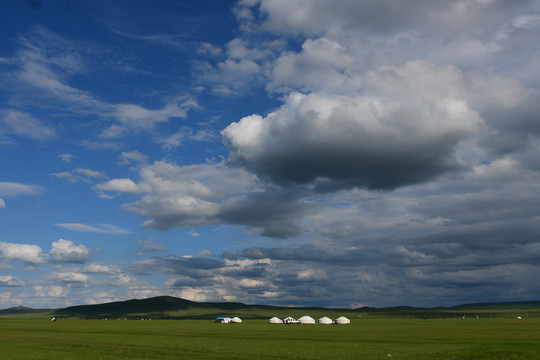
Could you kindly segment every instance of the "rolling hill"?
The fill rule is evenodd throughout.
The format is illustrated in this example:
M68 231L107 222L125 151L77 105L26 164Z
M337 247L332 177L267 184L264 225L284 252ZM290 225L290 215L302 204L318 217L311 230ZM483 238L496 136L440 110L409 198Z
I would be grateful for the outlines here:
M235 302L196 302L169 296L159 296L140 300L136 299L92 305L84 305L74 306L58 309L34 309L23 307L14 307L0 311L0 318L15 317L48 317L90 319L116 319L120 318L131 319L151 318L156 319L212 319L218 316L239 316L245 319L265 319L275 316L283 318L287 316L299 317L307 314L313 317L327 316L331 317L346 316L352 318L400 317L415 318L428 318L457 317L467 313L482 314L491 316L503 316L503 314L526 312L540 318L540 301L507 302L499 303L475 303L443 308L422 308L403 306L399 307L381 308L366 307L357 309L342 309L318 307L285 307L262 305L251 305Z

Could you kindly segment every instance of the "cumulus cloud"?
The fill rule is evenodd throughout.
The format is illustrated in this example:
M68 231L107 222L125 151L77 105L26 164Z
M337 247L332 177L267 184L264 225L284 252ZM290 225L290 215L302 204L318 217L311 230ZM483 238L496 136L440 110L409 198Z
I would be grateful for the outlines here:
M49 253L50 257L53 262L68 263L84 263L90 259L90 250L83 245L76 245L70 240L59 239L59 240L51 244L51 249Z
M140 201L126 205L127 209L151 218L145 225L158 228L165 228L192 224L202 225L216 222L215 218L219 207L218 202L225 194L244 193L244 189L254 187L254 177L242 170L229 169L222 165L212 163L182 167L164 162L157 162L144 167L140 170L141 182L136 185L131 181L123 181L119 179L110 180L109 184L116 180L124 186L102 186L101 189L128 192L132 192L138 189L144 189L148 194L144 195Z
M228 166L225 162L180 166L165 162L157 162L151 165L143 166L139 172L141 179L137 184L128 179L115 179L96 186L99 190L130 193L134 194L143 193L142 198L135 202L123 205L127 209L148 218L144 225L150 227L161 229L176 227L189 227L202 225L215 224L222 222L247 226L259 229L262 235L282 238L299 234L303 228L297 217L313 212L314 205L300 201L300 193L277 187L263 187L256 176L241 168Z
M483 123L477 112L470 108L460 92L461 73L453 67L438 68L426 62L414 62L400 68L385 68L368 76L371 91L366 89L362 95L331 95L320 93L303 94L294 93L287 97L284 106L264 118L258 115L252 115L228 126L222 133L226 140L232 160L247 166L260 175L266 176L279 183L308 183L319 179L329 181L331 186L344 187L358 186L373 189L392 189L400 186L432 180L448 172L459 171L462 166L454 155L455 148L460 142L479 130ZM442 89L440 83L446 83Z
M44 255L43 257L42 249L37 245L0 242L0 259L8 261L12 261L17 260L25 264L32 265L37 265L45 262Z

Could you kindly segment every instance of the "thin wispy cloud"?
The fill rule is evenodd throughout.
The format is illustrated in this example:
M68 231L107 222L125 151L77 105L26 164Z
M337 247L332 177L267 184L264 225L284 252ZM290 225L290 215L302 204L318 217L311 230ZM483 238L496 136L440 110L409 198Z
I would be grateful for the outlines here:
M131 232L115 225L107 224L98 224L94 226L80 223L59 223L54 225L64 228L68 230L84 232L91 232L107 234L112 234L121 235L128 234Z

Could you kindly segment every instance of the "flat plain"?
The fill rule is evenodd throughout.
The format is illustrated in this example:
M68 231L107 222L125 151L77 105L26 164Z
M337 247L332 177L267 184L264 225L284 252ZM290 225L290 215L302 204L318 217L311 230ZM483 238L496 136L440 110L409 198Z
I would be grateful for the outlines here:
M90 320L61 319L55 323L47 319L0 319L0 346L2 359L144 359L383 359L540 359L540 319L492 318L474 318L454 319L353 319L351 325L272 325L263 320L247 320L240 324L217 324L210 320Z

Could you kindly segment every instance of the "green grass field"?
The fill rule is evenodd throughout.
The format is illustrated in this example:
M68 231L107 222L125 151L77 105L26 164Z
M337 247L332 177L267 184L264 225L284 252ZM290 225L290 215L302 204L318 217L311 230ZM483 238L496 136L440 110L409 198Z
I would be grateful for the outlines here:
M178 359L420 359L540 359L540 319L488 318L484 319L448 319L444 320L396 319L376 319L354 320L351 325L271 325L261 320L248 320L241 324L216 324L211 321L195 320L72 320L62 319L57 322L41 319L0 319L0 359Z

